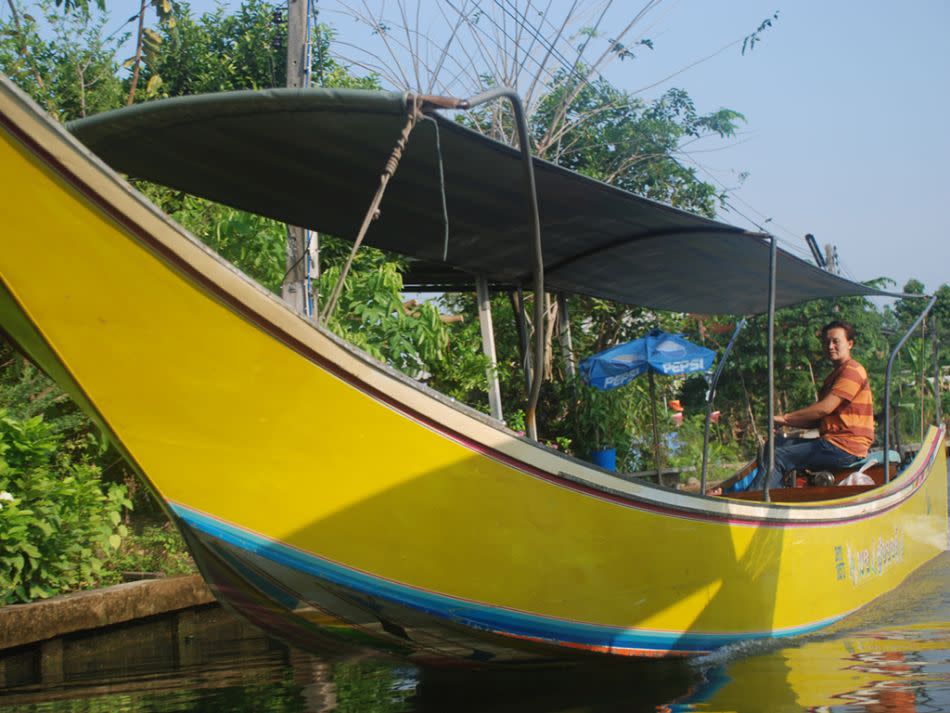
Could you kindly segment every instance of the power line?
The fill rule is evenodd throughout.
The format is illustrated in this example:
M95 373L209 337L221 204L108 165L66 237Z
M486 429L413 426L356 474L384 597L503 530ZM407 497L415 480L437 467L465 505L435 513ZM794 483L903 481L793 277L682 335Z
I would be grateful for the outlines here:
M775 235L776 239L784 246L804 259L811 262L812 258L810 251L803 247L797 242L800 236L778 223L772 218L767 216L736 194L729 194L725 200L730 209L761 231L775 233L766 228L764 224L770 224L793 238L796 243ZM684 157L726 191L731 190L710 170L686 153ZM728 204L733 199L742 204L750 211L756 214L762 221L761 223L749 217L733 205Z

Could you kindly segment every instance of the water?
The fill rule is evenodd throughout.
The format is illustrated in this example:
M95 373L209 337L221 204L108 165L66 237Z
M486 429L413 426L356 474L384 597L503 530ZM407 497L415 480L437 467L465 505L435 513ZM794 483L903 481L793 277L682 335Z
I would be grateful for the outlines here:
M950 710L950 551L917 571L903 586L824 633L776 643L738 646L692 662L638 662L618 666L603 664L579 670L497 672L431 671L373 658L331 659L308 655L270 639L215 605L118 628L74 636L10 652L0 658L0 713L225 712L310 713L320 711L383 713L426 711L570 712L631 711L816 711L897 712Z

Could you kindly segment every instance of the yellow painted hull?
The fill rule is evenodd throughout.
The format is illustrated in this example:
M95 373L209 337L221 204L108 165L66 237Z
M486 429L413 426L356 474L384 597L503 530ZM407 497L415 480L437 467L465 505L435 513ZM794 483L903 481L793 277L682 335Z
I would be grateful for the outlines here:
M797 634L828 624L898 585L910 572L946 548L947 488L942 431L931 430L917 459L898 479L871 494L826 503L778 506L700 497L627 482L534 444L391 373L300 319L167 220L4 83L0 95L0 193L5 221L0 229L0 326L100 420L185 528L207 575L223 595L262 621L325 631L342 622L408 650L455 656L481 638L497 660L585 650L638 655L690 654L740 639ZM417 627L433 633L422 646L411 631Z

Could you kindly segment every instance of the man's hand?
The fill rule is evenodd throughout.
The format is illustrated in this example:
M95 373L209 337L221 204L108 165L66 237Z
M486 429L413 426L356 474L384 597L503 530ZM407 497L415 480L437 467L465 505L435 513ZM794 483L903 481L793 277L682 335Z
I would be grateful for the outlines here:
M779 426L784 426L800 428L813 428L817 426L821 418L834 412L843 402L841 398L833 394L829 394L822 399L808 407L774 417L774 425Z

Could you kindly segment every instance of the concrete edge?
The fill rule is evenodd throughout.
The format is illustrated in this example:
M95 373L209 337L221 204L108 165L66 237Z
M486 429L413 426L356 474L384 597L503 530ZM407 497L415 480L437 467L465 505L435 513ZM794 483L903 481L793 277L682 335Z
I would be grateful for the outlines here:
M215 597L198 574L124 583L100 589L72 593L34 602L0 607L0 650L16 647L57 637L70 633L115 625L143 618L214 602Z

